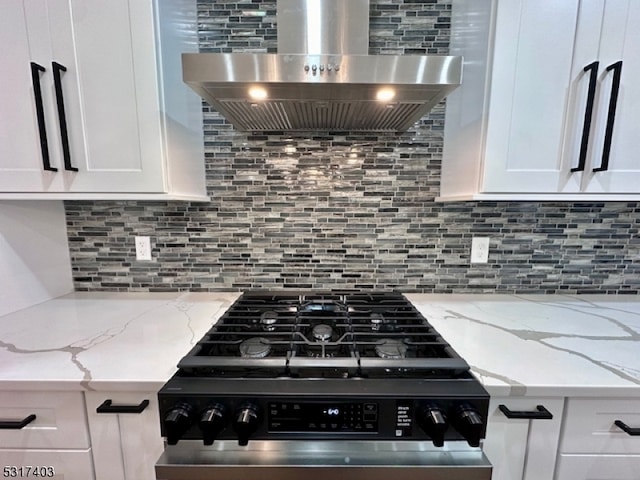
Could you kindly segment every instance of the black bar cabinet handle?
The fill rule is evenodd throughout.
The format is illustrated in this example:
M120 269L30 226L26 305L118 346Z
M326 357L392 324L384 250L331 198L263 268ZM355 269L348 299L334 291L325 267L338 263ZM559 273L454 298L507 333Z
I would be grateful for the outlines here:
M40 65L34 62L30 62L36 110L38 126L43 165L44 170L49 171L56 172L57 168L51 166L50 161L45 123L44 110L42 94L40 83L40 72L44 72L47 70Z
M22 420L18 421L0 421L0 429L21 429L32 422L36 419L36 414L31 414Z
M620 420L615 420L614 424L626 433L631 436L640 436L640 428L635 427L637 428L630 427Z
M78 169L72 166L71 161L67 126L61 77L61 72L66 72L67 70L65 66L56 62L52 62L54 82L57 104L57 108L60 127L60 132L63 155L64 166L66 171L78 171Z
M571 172L584 171L586 161L589 137L595 98L597 79L597 75L600 62L596 61L584 67L584 72L590 71L590 77L585 112L580 149L578 167L571 168Z
M553 415L542 405L536 405L536 411L512 411L506 406L501 404L498 407L501 412L509 419L553 419Z
M621 60L610 65L606 68L607 72L613 70L614 74L610 98L605 133L602 157L600 166L593 169L593 172L608 171L609 160L612 140L615 117L620 86L623 62Z
M101 405L97 407L96 412L99 413L134 413L138 414L143 412L149 404L149 400L144 400L138 405L112 405L112 400L107 398Z

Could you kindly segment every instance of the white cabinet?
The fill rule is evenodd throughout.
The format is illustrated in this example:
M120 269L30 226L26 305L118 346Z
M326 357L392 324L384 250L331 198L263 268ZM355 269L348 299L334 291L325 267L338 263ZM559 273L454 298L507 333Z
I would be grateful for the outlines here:
M83 396L81 392L25 392L2 391L0 397L0 467L38 467L38 475L28 474L25 470L17 471L15 477L46 478L55 473L55 478L63 478L69 480L85 480L94 478L91 451L85 413ZM12 472L2 472L5 477L12 477Z
M490 404L486 438L482 448L493 466L492 480L552 480L563 412L564 399L560 398L534 398L492 397ZM542 405L552 415L552 419L509 418L499 409L501 404L517 416L524 412L544 416L544 412L537 411L538 405Z
M87 392L86 396L88 419L94 458L96 477L114 480L155 480L154 465L164 449L160 429L156 393ZM101 410L108 410L103 413L96 412L102 406ZM105 400L110 400L110 405L104 405ZM124 411L131 410L127 413L117 413Z
M635 117L640 108L640 60L635 52L640 46L640 31L635 27L640 18L640 4L631 0L568 0L561 2L550 0L459 0L454 3L452 26L451 54L465 56L463 85L448 97L440 199L523 199L623 199L640 198L640 163L633 151L637 132ZM617 103L614 95L616 78L620 81ZM609 161L606 169L602 168L603 155ZM605 145L611 145L607 156Z
M637 156L638 116L640 109L640 59L638 55L640 48L640 31L637 27L637 23L640 19L640 3L634 0L608 0L604 11L600 12L602 2L594 2L598 8L591 7L592 22L602 22L599 53L596 59L599 63L598 86L591 139L586 168L582 180L583 190L592 193L611 192L640 193L640 163ZM593 172L590 168L598 168L602 165L603 147L610 141L609 165L607 171ZM612 102L612 90L616 88L616 70L619 70L619 93L614 112ZM606 134L608 128L607 119L611 114L611 136L609 141ZM590 32L583 32L583 38L587 38Z
M0 54L5 73L0 76L0 146L0 185L3 190L11 185L10 181L22 185L28 182L35 186L39 182L43 187L53 179L51 173L44 170L42 157L40 152L38 132L32 84L29 46L26 21L22 0L7 0L0 3L0 41L3 46L11 45L12 49L4 48ZM53 115L52 111L47 113Z
M601 398L599 399L569 399L567 406L559 452L556 480L626 480L637 479L640 468L640 436L628 434L615 424L617 420L637 431L640 426L640 401L636 399L627 399Z
M201 111L201 100L182 83L180 53L197 50L196 6L194 1L117 0L106 2L83 0L10 0L0 3L0 38L6 46L0 54L6 74L0 80L0 198L163 198L206 199Z

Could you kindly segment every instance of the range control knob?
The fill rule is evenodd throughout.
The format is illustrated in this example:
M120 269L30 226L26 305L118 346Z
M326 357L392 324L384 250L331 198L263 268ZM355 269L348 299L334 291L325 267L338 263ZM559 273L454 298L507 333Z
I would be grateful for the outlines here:
M199 421L199 427L202 432L204 445L212 445L217 436L225 427L228 421L226 409L223 405L217 403L209 406L201 413Z
M470 446L474 447L478 447L484 431L484 422L482 417L478 411L473 407L467 404L462 404L455 410L453 425L458 431L467 441Z
M254 433L260 422L260 418L257 406L250 404L246 404L237 411L234 421L234 428L238 436L238 444L241 446L246 446L252 433Z
M445 433L448 427L448 421L447 416L443 410L436 405L426 405L419 410L417 416L418 424L422 429L431 439L436 447L442 447L444 444Z
M193 408L187 403L180 403L171 408L165 416L164 421L165 431L168 445L176 445L186 431L190 428L193 422Z

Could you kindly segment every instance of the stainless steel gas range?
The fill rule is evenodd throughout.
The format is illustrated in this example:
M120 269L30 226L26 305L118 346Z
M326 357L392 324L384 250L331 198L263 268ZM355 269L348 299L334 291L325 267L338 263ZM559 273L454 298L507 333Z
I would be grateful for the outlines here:
M489 395L470 372L468 366L402 294L383 292L255 292L243 294L178 365L179 370L158 393L162 434L166 439L166 449L156 465L156 478L168 480L204 479L249 480L265 478L317 480L335 477L373 480L400 472L404 480L461 479L491 479L491 467L480 447L485 434Z

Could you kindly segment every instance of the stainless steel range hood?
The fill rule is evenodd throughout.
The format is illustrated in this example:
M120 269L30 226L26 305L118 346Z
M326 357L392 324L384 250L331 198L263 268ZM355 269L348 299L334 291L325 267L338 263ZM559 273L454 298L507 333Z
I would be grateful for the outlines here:
M407 55L368 55L369 29L369 0L277 0L278 54L235 53L231 54L203 53L182 55L184 81L231 122L237 129L245 131L405 131L462 82L462 57Z

